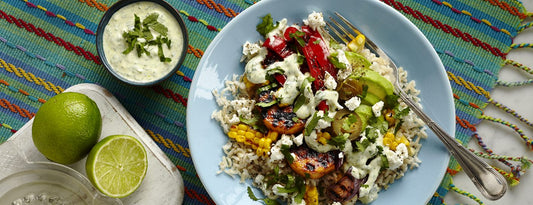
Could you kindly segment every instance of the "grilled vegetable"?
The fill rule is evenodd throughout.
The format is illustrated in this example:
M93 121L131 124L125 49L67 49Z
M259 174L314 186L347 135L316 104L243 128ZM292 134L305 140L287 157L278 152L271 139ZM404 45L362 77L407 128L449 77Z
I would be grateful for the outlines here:
M350 167L343 176L336 184L332 185L327 189L326 193L329 199L336 202L343 202L352 198L358 193L361 186L363 184L366 182L367 178L359 179L352 175L352 167Z
M305 126L305 122L297 117L293 111L293 107L289 106L281 108L277 106L272 106L274 107L269 108L265 114L263 121L266 127L270 130L275 131L281 134L294 134L302 131Z
M270 150L271 146L273 142L277 141L278 137L278 133L273 131L269 132L266 136L262 133L245 124L241 124L233 125L227 134L230 138L237 140L236 141L252 147L256 152L257 156L266 156Z
M291 155L293 155L294 159L290 166L293 170L293 171L302 176L307 176L312 179L317 179L335 170L336 168L336 161L341 160L339 157L338 151L332 151L324 153L320 153L309 148L305 146L300 146L291 150Z

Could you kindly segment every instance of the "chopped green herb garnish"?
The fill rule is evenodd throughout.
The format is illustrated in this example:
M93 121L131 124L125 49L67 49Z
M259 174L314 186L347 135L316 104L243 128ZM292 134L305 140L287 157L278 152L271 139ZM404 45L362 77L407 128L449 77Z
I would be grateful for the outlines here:
M334 66L335 67L339 69L343 69L342 70L347 68L346 65L346 64L340 62L338 57L338 53L336 52L331 53L328 57L327 57L331 64L332 63Z
M172 59L165 57L163 50L163 45L166 45L169 49L171 45L171 40L167 38L168 28L164 25L158 22L157 19L160 16L156 13L153 13L148 16L141 22L140 18L134 13L134 29L123 33L123 37L128 47L121 53L127 54L135 49L139 58L144 54L150 57L150 52L146 51L148 46L157 46L158 50L158 55L161 62L170 62ZM155 31L161 35L156 37L152 34L151 30Z
M256 30L264 37L271 31L278 27L279 23L274 24L273 17L272 19L271 14L268 14L263 17L262 18L262 22L256 26Z
M312 118L306 127L305 126L304 132L304 136L309 136L313 130L317 125L320 118L320 117L317 116L317 112L315 112Z
M313 44L320 44L321 40L319 39L318 39L314 41Z
M381 169L388 169L389 167L389 163L387 157L384 155L380 155L381 160L382 164L381 165Z
M247 189L248 195L253 201L262 201L267 205L279 205L280 203L278 201L267 198L264 198L260 199L255 196L251 188L252 187L248 187Z
M393 94L391 95L387 95L385 98L384 104L384 108L392 109L396 108L399 104L398 100L399 96Z
M411 108L407 107L404 109L399 110L395 110L395 114L394 117L395 119L399 119L409 114L410 110L410 109Z
M363 151L372 143L367 139L363 139L362 141L358 141L356 142L356 146L358 151Z
M285 159L289 162L287 163L292 164L294 160L294 159L290 152L290 146L288 145L282 144L284 145L282 145L280 150L285 157Z
M303 178L299 176L295 176L288 174L286 177L285 187L278 187L277 191L281 193L297 193L294 200L298 203L301 203L305 194L306 188Z
M263 108L270 107L277 103L278 102L277 100L273 100L269 102L261 102L255 103L256 106L263 107Z
M336 136L332 138L327 141L328 144L336 146L340 148L341 150L344 149L344 148L346 141L347 140L349 135L346 132L345 134L339 135Z
M294 109L293 107L294 112L297 112L301 107L302 106L307 103L309 102L309 100L304 94L300 94L296 99L294 105Z
M298 43L300 46L304 47L306 44L305 40L301 37L305 36L305 33L301 31L296 31L296 32L289 34L290 39L291 38L294 38Z

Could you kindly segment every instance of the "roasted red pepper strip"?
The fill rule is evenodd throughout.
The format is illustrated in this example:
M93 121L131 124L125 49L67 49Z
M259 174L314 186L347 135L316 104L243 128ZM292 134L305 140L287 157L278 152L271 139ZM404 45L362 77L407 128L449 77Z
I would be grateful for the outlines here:
M263 46L279 55L280 57L284 58L294 53L287 47L287 44L285 40L286 39L276 36L272 36L274 37L267 38L264 43Z
M302 48L303 55L306 57L306 61L308 65L310 75L315 79L313 82L313 87L315 91L318 90L322 89L324 86L324 73L322 69L321 69L316 56L313 49L308 46L306 46Z
M286 81L286 79L287 79L285 75L277 73L275 75L274 73L274 78L283 86Z
M326 100L322 100L317 106L317 109L322 111L326 111L329 110L329 106L327 104Z
M319 32L313 30L307 26L302 26L302 32L306 33L306 37L308 40L306 45L301 49L303 54L306 58L309 69L311 75L315 80L313 84L315 90L321 90L324 86L324 82L325 72L327 72L336 79L337 72L336 68L331 64L327 58L329 55L329 51L322 37Z
M284 37L286 41L291 41L294 39L291 37L291 33L292 34L299 32L298 28L291 26L287 28L284 33Z
M322 70L323 70L329 73L336 79L337 71L327 58L330 54L328 49L325 43L322 38L318 32L317 31L314 35L310 36L309 41L307 45L313 49L315 55L317 55L316 58Z

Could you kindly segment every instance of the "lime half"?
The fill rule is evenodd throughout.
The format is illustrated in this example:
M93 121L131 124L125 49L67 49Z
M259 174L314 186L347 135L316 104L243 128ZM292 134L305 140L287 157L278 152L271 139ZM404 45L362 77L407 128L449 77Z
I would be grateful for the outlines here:
M105 195L116 198L123 198L133 193L141 184L146 174L148 165L147 156L146 152L143 146L136 138L125 135L113 135L105 138L96 144L89 153L86 163L86 171L89 179L95 187Z

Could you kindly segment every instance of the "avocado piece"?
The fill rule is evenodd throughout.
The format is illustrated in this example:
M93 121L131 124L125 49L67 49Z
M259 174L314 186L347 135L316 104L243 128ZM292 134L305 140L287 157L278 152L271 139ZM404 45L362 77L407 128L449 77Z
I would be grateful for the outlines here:
M382 76L377 72L370 69L363 69L363 70L355 72L343 81L337 90L339 94L339 98L343 100L347 100L355 96L359 96L363 94L365 88L366 86L366 96L364 96L363 101L371 105L384 100L387 95L393 95L393 87L392 83Z
M371 116L372 118L373 114L372 107L368 105L362 104L353 111L358 114L360 117L365 119L366 122Z
M368 105L373 105L378 102L382 100L381 99L375 95L371 93L367 93L367 95L362 99L362 103Z
M358 53L349 51L345 51L345 55L348 61L349 61L353 68L369 68L371 64L371 62L362 55Z

